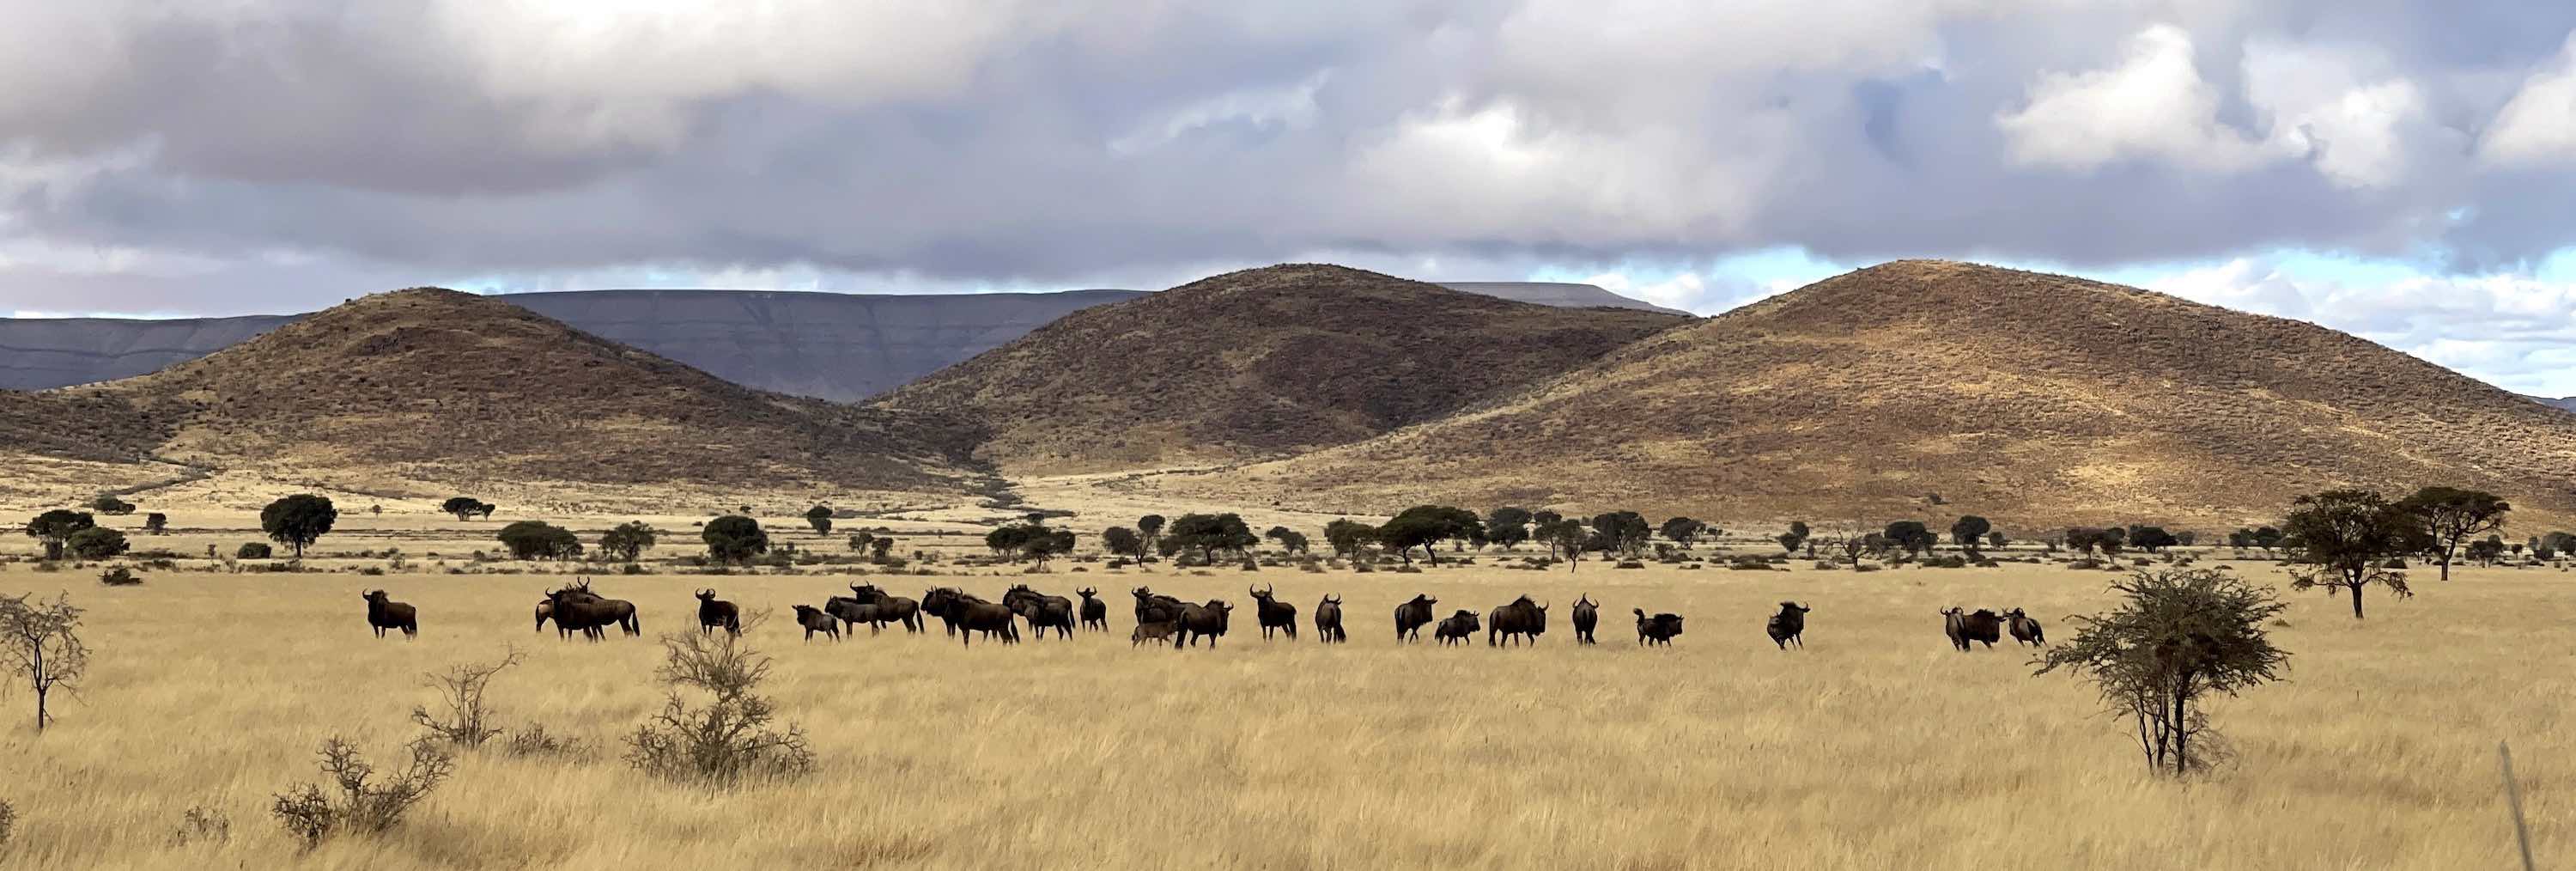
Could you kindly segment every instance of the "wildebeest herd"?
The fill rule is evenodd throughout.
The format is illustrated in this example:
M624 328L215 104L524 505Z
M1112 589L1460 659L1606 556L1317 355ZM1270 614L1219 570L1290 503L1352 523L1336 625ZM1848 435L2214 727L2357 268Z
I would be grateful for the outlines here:
M1107 607L1093 587L1078 590L1079 601L1041 593L1023 584L1012 585L996 603L952 587L929 588L919 600L892 595L872 584L851 584L849 596L830 596L822 606L794 604L795 621L809 643L817 633L835 642L863 623L875 634L892 624L910 633L926 632L925 615L941 620L947 635L970 647L976 638L1015 645L1025 624L1034 640L1044 640L1050 630L1067 640L1077 631L1108 632ZM1444 646L1470 643L1479 631L1491 647L1536 642L1547 632L1550 606L1525 595L1482 613L1460 608L1444 619L1436 615L1437 598L1421 593L1393 609L1396 641L1419 642L1421 628L1433 625L1435 641ZM1152 643L1191 648L1203 639L1211 650L1228 631L1234 606L1220 599L1191 603L1141 586L1133 589L1135 623L1130 646ZM559 637L601 640L612 625L628 636L641 636L641 623L633 602L601 596L586 578L546 592L535 607L536 629L555 622ZM2046 645L2042 625L2019 608L2004 611L1951 607L1940 611L1945 635L1959 652L1994 645L2007 631L2019 644ZM417 608L375 590L364 593L367 621L380 638L397 629L410 639L419 631ZM1297 636L1297 608L1276 598L1274 587L1248 589L1263 638ZM709 588L695 591L700 632L742 633L742 610ZM1765 622L1765 634L1781 649L1802 647L1809 606L1785 600ZM1669 646L1683 631L1683 615L1635 608L1638 646ZM1327 594L1316 606L1312 622L1319 642L1346 643L1341 597ZM1600 604L1585 593L1571 607L1577 644L1595 644Z

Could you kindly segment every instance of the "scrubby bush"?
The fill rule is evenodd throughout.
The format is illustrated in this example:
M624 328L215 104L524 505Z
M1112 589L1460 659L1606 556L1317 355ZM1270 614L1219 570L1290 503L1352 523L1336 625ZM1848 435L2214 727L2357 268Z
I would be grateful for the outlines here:
M503 731L494 724L497 714L485 698L490 682L500 673L519 664L523 655L513 649L503 659L487 664L464 663L451 666L447 672L424 675L424 683L438 692L442 711L435 712L417 705L411 712L411 719L428 733L421 740L467 748L478 747Z
M320 748L320 770L329 782L328 786L310 783L273 797L272 813L290 833L310 847L339 832L374 833L392 828L409 808L424 798L454 771L454 756L431 742L412 743L410 764L401 772L378 781L375 768L361 757L354 746L339 736L332 736Z
M256 542L241 544L236 551L234 558L244 560L263 560L273 558L273 549L269 544Z
M65 546L74 557L83 560L98 560L109 559L125 553L130 547L127 537L121 532L114 529L102 527L92 527L72 534L66 539Z
M108 586L120 586L139 585L144 583L144 579L136 574L129 568L120 566L100 573L100 584Z
M815 759L802 729L791 724L777 728L775 706L755 692L769 674L771 661L735 634L686 632L662 636L665 662L656 674L669 688L663 708L628 736L626 761L637 769L666 779L723 787L749 780L792 779L811 772ZM705 704L691 706L686 691L698 691L713 697ZM746 634L762 621L757 613L744 620Z

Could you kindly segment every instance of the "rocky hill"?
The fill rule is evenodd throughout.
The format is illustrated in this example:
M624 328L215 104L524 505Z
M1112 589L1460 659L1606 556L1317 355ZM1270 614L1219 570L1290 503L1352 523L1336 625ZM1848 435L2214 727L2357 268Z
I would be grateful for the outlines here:
M2537 514L2576 514L2576 418L2399 352L2312 324L2230 311L2136 289L2071 278L1951 262L1905 261L1863 269L1632 344L1603 359L1486 406L1365 441L1281 461L1159 481L1158 487L1212 498L1379 513L1421 501L1639 510L1751 521L1868 521L1974 513L2025 525L2150 520L2219 525L2275 518L2294 495L2347 483L2398 491L2435 483L2492 489Z
M992 436L977 454L1014 473L1073 473L1237 460L1353 441L1442 416L1563 372L1647 335L1688 322L1685 317L1621 308L1557 308L1511 301L1339 266L1285 265L1219 275L1133 301L1079 311L1006 345L897 390L882 401L886 407L954 414L980 423Z

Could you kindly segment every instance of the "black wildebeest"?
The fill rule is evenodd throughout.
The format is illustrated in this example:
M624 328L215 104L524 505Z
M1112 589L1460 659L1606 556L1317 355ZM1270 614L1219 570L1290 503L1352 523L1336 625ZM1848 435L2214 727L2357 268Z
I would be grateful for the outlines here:
M540 599L535 608L535 631L541 631L546 623L551 619L553 611L552 599Z
M986 601L953 588L937 588L925 595L923 608L950 621L956 626L962 646L971 647L971 637L980 631L989 639L998 638L1002 643L1011 644L1020 641L1015 614L1007 606Z
M1806 616L1812 609L1789 601L1780 602L1781 610L1770 618L1766 625L1766 633L1782 651L1791 643L1796 643L1803 649L1802 635Z
M1596 644L1595 631L1598 621L1598 604L1589 600L1587 592L1572 607L1572 623L1579 644Z
M797 623L804 629L804 640L809 643L814 634L818 632L826 634L835 642L841 639L840 619L810 605L798 604L793 606Z
M390 629L400 629L407 639L417 638L417 610L410 604L391 601L384 590L375 590L362 594L367 604L367 619L377 637L384 638Z
M1148 642L1161 643L1171 638L1178 629L1173 623L1139 623L1131 633L1131 648Z
M1176 623L1175 647L1192 646L1201 638L1207 639L1212 650L1228 629L1230 612L1233 606L1219 599L1212 599L1203 604L1184 603Z
M1433 608L1438 599L1418 593L1412 600L1398 606L1394 612L1394 621L1396 628L1396 638L1401 642L1409 640L1418 641L1420 627L1435 623Z
M851 584L852 598L860 603L875 606L877 617L880 622L900 623L911 634L925 631L919 602L909 598L892 596L876 586Z
M1315 613L1316 630L1320 640L1325 643L1347 643L1347 634L1343 629L1341 601L1337 596L1325 595L1319 604Z
M934 588L926 591L920 602L920 612L942 619L945 634L954 637L959 631L959 621L945 605L945 588Z
M698 613L702 633L720 628L732 635L740 635L741 627L738 608L732 602L715 599L716 591L709 588L698 591L695 595L699 602Z
M1497 646L1497 639L1524 641L1533 645L1546 630L1548 606L1539 604L1524 594L1512 602L1489 611L1487 617L1488 646Z
M1633 609L1637 617L1638 641L1640 646L1653 643L1669 646L1671 638L1683 632L1683 617L1672 613L1659 613L1650 617L1640 609Z
M1106 603L1097 598L1096 588L1085 587L1078 590L1080 598L1080 618L1082 627L1087 630L1108 631L1106 620Z
M1989 649L2001 638L2002 618L1991 610L1982 608L1970 613L1963 613L1961 608L1953 607L1940 612L1945 616L1945 633L1958 651L1970 651L1972 642L1981 642Z
M1069 638L1075 622L1074 604L1064 597L1041 594L1024 585L1014 585L1005 593L1003 604L1028 622L1036 639L1042 640L1047 630L1053 627L1061 638Z
M591 591L586 578L577 581L575 585L561 588L548 593L552 608L552 618L568 638L569 632L580 631L588 640L599 641L604 635L602 627L617 625L626 635L640 635L640 621L632 602L605 598Z
M2015 608L2006 614L2009 632L2016 639L2017 643L2025 643L2034 646L2046 646L2043 628L2038 621L2027 616L2023 609Z
M1470 643L1473 634L1481 629L1477 612L1460 609L1454 615L1439 622L1435 629L1435 639L1443 646Z
M854 635L856 626L860 624L870 625L872 635L880 632L885 621L879 608L875 605L863 603L856 598L843 596L831 596L819 610L842 624L842 628Z
M1131 591L1136 600L1135 615L1137 623L1168 623L1177 619L1183 603L1175 597L1153 593L1148 587L1140 586Z
M1289 640L1294 640L1296 631L1295 623L1296 611L1292 604L1275 601L1275 585L1271 585L1270 589L1258 590L1248 587L1247 592L1256 602L1256 619L1260 625L1263 637L1269 640L1274 629L1284 632Z

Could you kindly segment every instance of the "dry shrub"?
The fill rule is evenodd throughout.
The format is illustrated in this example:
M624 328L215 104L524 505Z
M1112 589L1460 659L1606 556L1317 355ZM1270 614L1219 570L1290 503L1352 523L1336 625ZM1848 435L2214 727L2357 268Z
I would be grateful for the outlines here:
M688 632L665 635L661 640L667 659L656 675L670 687L664 707L628 736L626 761L638 770L676 781L728 788L748 780L787 780L811 772L815 759L802 729L792 724L777 728L774 704L754 692L770 673L771 658L754 651L739 635ZM763 611L744 617L744 635L750 634L768 615ZM692 707L685 692L692 689L712 696L708 703Z
M120 566L102 572L99 578L101 584L109 586L120 586L139 585L144 583L144 578L136 574L129 568Z
M326 740L319 751L321 772L330 780L330 789L311 783L275 796L271 813L309 848L337 832L377 833L395 826L406 811L453 773L454 757L430 741L418 741L410 745L411 761L403 772L372 783L376 771L348 741L336 735Z
M221 812L198 804L186 810L170 839L171 846L183 846L187 844L200 842L221 844L229 841L229 818Z
M588 746L578 739L549 732L542 724L532 723L509 734L503 746L504 752L515 757L576 757L587 754Z
M443 714L434 714L426 708L416 706L411 713L412 720L430 733L423 740L470 748L479 747L491 738L501 734L502 730L493 724L496 712L485 700L490 681L501 672L523 661L523 654L513 648L503 659L489 665L466 663L452 666L445 674L425 674L423 683L438 691L445 710Z

